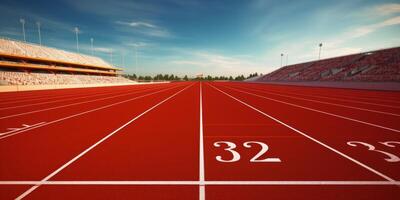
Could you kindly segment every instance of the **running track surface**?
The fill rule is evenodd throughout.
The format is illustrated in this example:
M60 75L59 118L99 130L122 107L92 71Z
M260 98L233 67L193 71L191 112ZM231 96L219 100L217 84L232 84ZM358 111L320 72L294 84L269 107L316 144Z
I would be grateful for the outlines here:
M227 82L181 82L164 84L38 91L0 94L0 199L198 199L202 200L229 199L400 199L400 93L362 90L335 89Z

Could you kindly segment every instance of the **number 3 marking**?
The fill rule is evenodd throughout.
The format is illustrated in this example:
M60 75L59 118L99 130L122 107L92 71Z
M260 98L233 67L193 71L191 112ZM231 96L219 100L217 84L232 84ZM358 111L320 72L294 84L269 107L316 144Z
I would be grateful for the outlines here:
M348 144L348 145L353 147L357 147L358 146L357 144L363 145L363 146L367 147L369 151L373 151L381 153L387 156L389 157L384 159L388 162L399 162L400 160L400 158L399 157L395 155L384 151L378 150L372 145L370 144L358 141L351 141L346 143ZM384 144L384 145L389 147L393 147L395 146L390 144L399 144L399 142L383 142L380 144Z
M250 162L280 162L282 161L278 158L273 158L259 159L261 156L267 152L269 148L267 144L261 142L255 141L248 141L243 143L244 148L250 148L253 146L250 144L257 144L261 146L261 150L252 158L251 158ZM224 148L224 149L232 154L232 159L228 160L226 160L222 159L222 156L216 156L216 160L220 162L227 162L225 163L232 162L236 162L240 160L240 155L237 151L233 150L236 148L236 144L232 142L224 141L219 141L214 143L215 148L216 147L221 147L221 144L226 144L228 148Z

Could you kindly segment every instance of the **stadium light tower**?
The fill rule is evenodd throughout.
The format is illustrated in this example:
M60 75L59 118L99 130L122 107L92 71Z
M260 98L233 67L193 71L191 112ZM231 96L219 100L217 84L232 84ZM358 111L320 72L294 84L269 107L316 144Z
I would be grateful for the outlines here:
M135 55L135 73L137 76L137 62L138 64L137 59L138 61L137 56L137 46L135 43L134 47Z
M111 65L113 65L113 53L111 48L110 55Z
M39 42L40 46L42 46L41 36L41 32L40 27L41 29L41 23L40 22L36 22L38 30Z
M19 20L22 25L22 30L24 42L26 42L25 29L25 19L21 18L19 19L21 20Z
M122 67L126 66L125 65L125 60L124 56L125 56L123 52L121 52L122 63Z
M90 38L91 46L91 54L93 57L93 45L94 39L92 38Z
M282 66L283 61L282 63L283 60L283 58L284 54L282 53L281 53L281 68Z
M319 46L319 58L318 59L320 60L321 55L322 43L320 43Z
M286 65L284 66L288 66L288 54L286 54Z
M78 36L79 30L77 26L76 28L75 26L74 31L76 35L76 43L77 51L79 54L79 40Z

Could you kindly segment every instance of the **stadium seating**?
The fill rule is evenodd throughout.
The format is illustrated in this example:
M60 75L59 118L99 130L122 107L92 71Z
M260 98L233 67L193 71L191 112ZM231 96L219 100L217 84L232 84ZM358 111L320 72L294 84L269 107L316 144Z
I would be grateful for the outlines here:
M45 73L35 73L8 71L0 71L0 83L7 85L57 85L80 84L105 84L112 83L110 84L121 83L131 83L133 82L123 77L113 76L107 76L85 75L59 74Z
M335 81L400 81L400 47L396 48L392 48L363 53L344 56L297 64L283 67L268 74L258 79L257 81Z
M46 59L51 60L63 62L74 63L86 65L100 66L107 67L112 67L110 64L99 58L91 56L81 54L73 53L57 49L48 47L40 46L33 44L16 41L5 39L0 38L0 53L11 54L18 56L22 56L26 57Z

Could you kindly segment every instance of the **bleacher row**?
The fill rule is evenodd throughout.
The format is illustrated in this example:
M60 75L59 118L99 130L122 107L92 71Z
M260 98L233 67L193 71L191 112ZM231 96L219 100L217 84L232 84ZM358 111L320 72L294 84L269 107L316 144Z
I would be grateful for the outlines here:
M114 76L108 76L86 75L59 74L45 73L35 73L8 71L0 71L0 85L59 85L82 84L106 84L129 83L133 83L130 80L122 77Z
M9 54L19 56L23 56L27 57L58 61L61 62L76 63L78 64L89 65L107 67L111 68L112 66L108 63L101 59L96 57L80 54L65 51L53 48L41 46L41 47L37 45L16 41L5 39L0 38L0 53Z
M400 81L400 47L381 50L370 52L338 57L286 66L272 72L258 79L257 81Z

